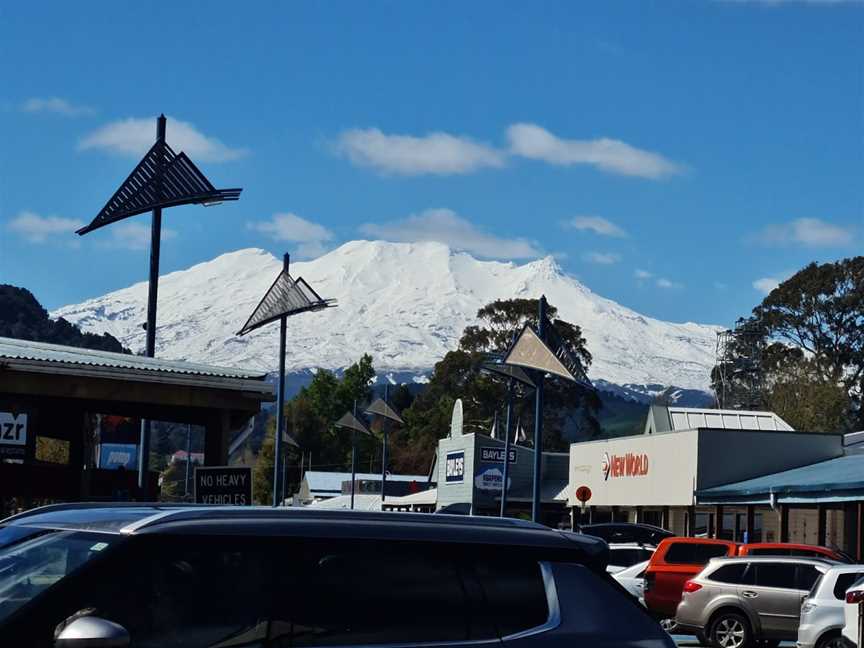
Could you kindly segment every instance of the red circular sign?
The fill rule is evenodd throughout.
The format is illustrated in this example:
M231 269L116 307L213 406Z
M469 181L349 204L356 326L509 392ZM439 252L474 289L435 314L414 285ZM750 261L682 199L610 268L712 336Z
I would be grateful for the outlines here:
M581 486L576 489L576 499L581 502L584 503L591 499L592 493L591 489L587 486Z

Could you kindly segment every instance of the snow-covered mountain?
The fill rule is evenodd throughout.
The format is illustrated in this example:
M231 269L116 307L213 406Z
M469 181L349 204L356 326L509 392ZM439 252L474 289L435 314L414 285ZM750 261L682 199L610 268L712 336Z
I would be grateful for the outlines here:
M287 366L289 370L316 368L339 369L353 363L364 351L372 354L378 371L428 373L447 351L454 349L465 326L475 322L476 310L496 298L536 298L544 293L562 318L580 325L594 359L589 373L591 378L619 385L707 390L714 353L717 327L690 323L671 323L649 318L595 294L571 276L566 275L551 257L521 265L479 260L438 243L393 243L378 241L351 241L313 261L292 263L291 275L304 277L321 296L338 299L338 307L289 319ZM236 334L280 270L281 261L262 249L242 249L160 278L156 356L269 371L277 368L278 326L274 324L239 339ZM109 332L136 352L144 348L147 286L144 282L87 301L57 309L51 316L65 318L89 332Z

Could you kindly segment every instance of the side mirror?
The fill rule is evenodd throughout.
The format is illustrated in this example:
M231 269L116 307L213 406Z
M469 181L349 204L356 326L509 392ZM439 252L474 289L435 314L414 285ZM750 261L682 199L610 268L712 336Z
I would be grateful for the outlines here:
M130 644L130 637L128 632L122 625L94 616L82 616L70 622L56 637L54 643L55 648L127 648Z

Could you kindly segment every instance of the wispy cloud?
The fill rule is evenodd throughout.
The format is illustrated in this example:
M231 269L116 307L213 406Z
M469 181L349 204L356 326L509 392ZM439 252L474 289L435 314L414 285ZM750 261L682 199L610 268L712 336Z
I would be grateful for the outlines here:
M151 241L151 226L132 221L113 224L107 231L108 238L102 240L100 244L105 247L138 251L148 249ZM163 227L161 231L161 242L176 238L178 234L175 230Z
M614 253L606 253L591 251L582 255L582 259L586 262L595 264L606 265L611 265L617 263L621 260L621 255Z
M798 245L806 247L838 247L851 244L855 238L856 231L852 228L837 225L815 218L801 218L785 223L768 225L749 239L754 242L766 245Z
M333 239L333 232L321 225L305 219L293 213L277 213L272 216L270 220L247 223L248 228L262 233L276 241L283 241L297 244L293 253L302 258L317 258L328 251L327 243Z
M568 229L574 229L580 231L589 231L599 235L620 238L627 237L627 233L620 227L607 219L597 216L576 216L566 221L562 225Z
M675 289L682 288L683 284L662 277L656 279L656 286L663 289Z
M43 216L31 211L23 211L6 224L8 229L31 243L42 243L62 237L68 237L69 241L73 241L74 232L84 226L84 222L80 220L55 216Z
M138 156L144 153L153 145L155 138L155 117L151 118L130 118L111 122L84 137L79 143L78 150L89 150L93 149L126 156ZM213 162L222 162L236 160L249 154L247 149L229 147L217 138L206 135L190 123L168 117L165 140L176 150L186 152L194 161Z
M57 97L39 98L33 98L28 99L21 104L20 108L23 112L34 113L49 113L56 114L68 117L78 117L94 115L97 111L90 106L75 104L65 99Z
M634 276L637 280L642 281L648 280L653 277L652 273L643 269L636 269L634 272Z
M334 145L335 150L356 165L370 167L382 173L412 176L428 174L439 175L465 174L489 167L502 167L507 159L503 153L485 144L477 142L465 136L457 136L442 132L435 132L422 136L387 134L376 128L345 130Z
M657 153L640 149L619 140L604 138L588 140L562 139L536 124L526 123L518 123L510 126L507 131L511 154L559 165L586 164L611 173L653 179L659 179L682 172L682 166Z
M540 257L542 253L535 243L521 238L502 238L479 229L469 221L459 216L451 209L430 209L404 219L381 224L368 223L361 226L360 231L366 235L387 240L400 242L435 241L447 244L452 248L466 251L484 258L513 259Z

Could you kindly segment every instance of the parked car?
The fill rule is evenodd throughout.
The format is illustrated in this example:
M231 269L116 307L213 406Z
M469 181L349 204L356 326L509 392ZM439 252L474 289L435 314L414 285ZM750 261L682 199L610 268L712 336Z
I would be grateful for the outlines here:
M693 634L719 648L745 648L755 642L776 642L796 639L802 600L820 576L838 563L824 559L789 557L736 557L711 560L702 572L685 583L681 602L677 609L676 620L682 630Z
M607 570L610 574L614 574L635 564L644 562L650 559L656 549L654 546L634 543L609 543L609 562L607 566Z
M860 580L848 589L846 593L844 609L844 626L842 631L842 635L847 642L847 646L857 647L860 633L860 625L861 616L864 609L864 580Z
M601 538L609 543L635 543L656 546L664 539L668 537L674 537L675 534L665 529L652 525L637 523L614 522L585 525L580 527L580 531L585 534Z
M739 546L738 554L742 556L750 555L757 556L779 556L822 557L845 563L855 563L852 559L842 552L821 546L789 543L748 543Z
M857 581L864 577L864 565L838 565L827 570L816 582L802 604L800 622L798 630L797 648L844 648L846 644L842 636L842 631L845 621L846 592Z
M42 508L0 522L0 536L15 536L9 543L0 538L0 635L3 647L28 648L118 648L122 646L222 647L398 644L455 647L491 643L515 647L593 645L671 648L675 645L650 616L606 574L607 548L603 541L518 520L460 516L240 507L138 506L64 505Z
M701 538L672 537L662 541L650 559L645 576L645 603L649 610L660 618L674 618L681 598L684 583L701 571L711 558L723 556L735 556L738 546L733 542Z
M644 579L645 571L649 561L643 561L617 572L613 574L613 578L632 596L640 602L644 606Z

